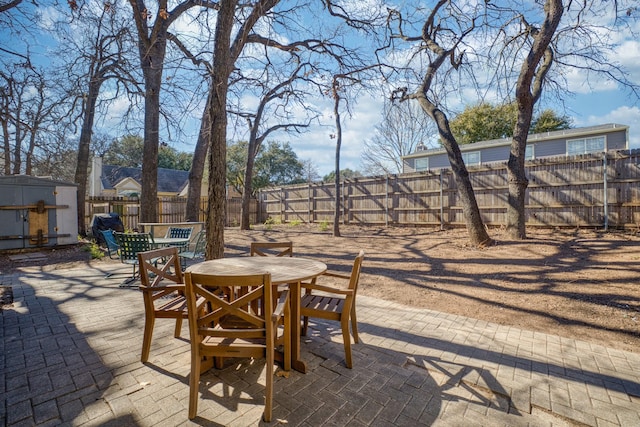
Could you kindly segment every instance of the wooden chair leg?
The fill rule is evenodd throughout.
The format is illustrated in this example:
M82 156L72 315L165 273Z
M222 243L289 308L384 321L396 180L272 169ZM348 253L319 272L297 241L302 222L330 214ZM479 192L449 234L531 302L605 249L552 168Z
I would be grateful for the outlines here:
M153 330L155 318L152 316L145 316L145 323L143 335L143 342L142 347L141 362L144 363L148 361L149 356Z
M224 366L224 358L222 357L214 357L214 367L217 369L222 369Z
M308 318L309 317L305 316L303 318L303 324L301 332L302 337L307 335L308 323Z
M284 325L284 371L291 371L292 361L291 354L292 338L291 323L289 320L285 320ZM285 315L285 319L288 319L290 315L290 309L288 305L284 309Z
M179 338L181 334L182 322L183 321L182 317L178 317L176 320L176 323L174 332L174 336L175 338Z
M352 369L351 341L351 337L349 329L349 320L350 319L346 318L341 320L341 324L344 344L345 353L346 367Z
M274 352L272 348L271 351L267 350L265 371L266 375L265 400L265 407L264 411L263 418L265 422L270 422L272 418L272 410L273 390L274 374L273 370L274 364Z
M201 359L198 353L192 351L191 370L189 380L190 391L189 394L189 401L188 418L191 419L195 418L197 413L197 409L199 385Z
M352 308L350 316L351 320L352 333L353 333L355 343L359 343L358 331L356 313L355 308L356 307Z

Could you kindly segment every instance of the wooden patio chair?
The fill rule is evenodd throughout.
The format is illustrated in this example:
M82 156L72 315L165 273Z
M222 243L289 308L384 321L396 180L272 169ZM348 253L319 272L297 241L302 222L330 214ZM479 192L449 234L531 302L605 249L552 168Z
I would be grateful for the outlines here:
M223 358L236 357L266 358L266 376L264 420L270 422L272 415L274 354L278 330L277 326L280 319L284 319L284 356L284 370L291 370L291 350L289 298L289 292L282 292L274 308L270 274L238 276L218 276L186 272L185 279L191 347L191 363L189 405L188 418L192 419L196 416L200 375L203 367L207 368L212 360L218 361ZM216 291L224 288L234 288L238 297L230 300L223 294ZM254 300L258 302L258 311L253 310ZM205 357L207 364L202 364Z
M145 314L145 321L141 357L143 363L147 362L149 355L155 319L176 319L174 337L180 337L182 324L182 320L187 318L187 306L184 292L185 288L183 275L176 246L164 248L137 253L141 284L139 288L143 295ZM158 266L160 259L162 264Z
M292 242L288 241L286 242L252 242L250 246L250 256L275 256L279 257L286 256L293 257L293 246Z
M137 254L140 252L145 252L151 250L152 241L149 233L127 233L113 232L116 240L120 247L119 252L121 262L125 264L132 265L132 276L121 284L120 287L128 287L139 277L138 266L138 259Z
M364 251L361 250L356 258L350 275L331 272L325 272L319 279L326 276L348 281L347 289L318 284L315 280L311 283L301 283L301 292L305 291L301 298L300 313L303 318L302 334L306 335L308 327L308 317L339 321L341 325L347 367L352 368L350 324L355 343L359 342L357 327L356 308L356 296L362 262L364 258Z

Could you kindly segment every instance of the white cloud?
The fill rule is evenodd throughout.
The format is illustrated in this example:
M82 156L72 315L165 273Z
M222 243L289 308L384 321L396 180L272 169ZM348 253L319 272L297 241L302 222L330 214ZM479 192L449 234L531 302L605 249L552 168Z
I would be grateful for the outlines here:
M627 39L618 46L610 55L611 62L619 64L628 72L628 78L633 81L638 82L640 81L640 63L637 58L640 57L640 42L632 39Z
M55 23L61 19L62 15L57 7L43 7L40 11L40 17L39 24L42 29L46 31L50 31L55 37L55 32L53 31L55 28Z
M352 105L352 116L341 111L342 141L340 156L340 169L360 170L361 157L364 145L364 141L371 138L375 131L375 127L381 120L382 105L384 101L382 97L363 96L358 99L357 104ZM317 99L317 108L323 106L322 111L321 124L313 127L306 133L299 135L280 138L274 136L273 140L281 140L289 142L300 160L310 159L322 177L335 169L335 160L336 140L330 136L335 133L335 120L330 99Z
M610 80L605 78L601 75L591 76L584 70L576 68L567 69L565 76L568 83L568 90L574 93L580 94L584 94L598 92L603 92L617 90L618 88L616 83Z
M627 125L629 126L629 149L636 149L640 148L640 107L620 106L609 113L605 115L599 116L591 115L582 120L575 120L574 125L578 127L609 123L613 123Z

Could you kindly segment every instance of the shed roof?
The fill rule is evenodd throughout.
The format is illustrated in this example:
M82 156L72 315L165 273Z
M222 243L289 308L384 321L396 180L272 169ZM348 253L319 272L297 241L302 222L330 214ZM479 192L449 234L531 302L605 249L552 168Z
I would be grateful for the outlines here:
M40 186L44 185L57 186L77 186L77 184L71 182L56 180L46 177L39 177L27 175L8 175L6 176L0 176L0 184L7 185L36 185Z

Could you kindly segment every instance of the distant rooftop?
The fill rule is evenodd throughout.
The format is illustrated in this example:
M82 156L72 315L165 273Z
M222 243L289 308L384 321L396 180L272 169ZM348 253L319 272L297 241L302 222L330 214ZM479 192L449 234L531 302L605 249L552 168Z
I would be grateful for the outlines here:
M614 129L621 130L629 129L627 125L610 123L599 125L586 127L574 128L528 135L527 141L532 142L556 139L563 137L575 137L587 134L591 134ZM475 150L491 146L511 145L512 137L498 139L482 141L469 144L460 144L460 150L463 151ZM413 153L403 157L408 158L418 156L423 156L426 154L433 154L445 152L445 148L439 147L429 149L417 150Z
M158 176L157 192L177 193L181 192L188 183L189 171L185 171L162 168L158 168L157 176ZM130 178L141 184L141 168L124 167L109 165L103 165L102 183L104 189L113 189L115 185L122 181L123 179Z

